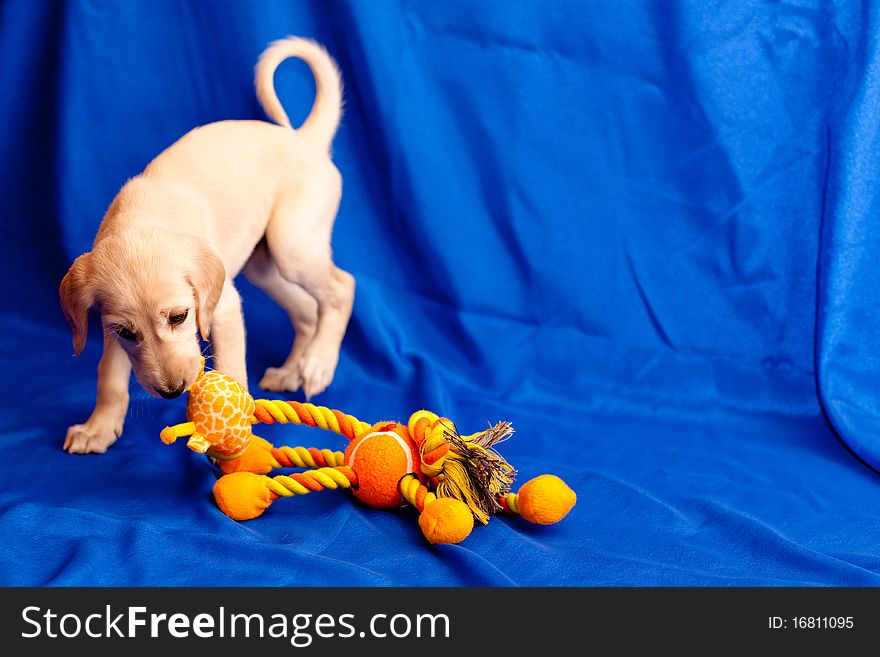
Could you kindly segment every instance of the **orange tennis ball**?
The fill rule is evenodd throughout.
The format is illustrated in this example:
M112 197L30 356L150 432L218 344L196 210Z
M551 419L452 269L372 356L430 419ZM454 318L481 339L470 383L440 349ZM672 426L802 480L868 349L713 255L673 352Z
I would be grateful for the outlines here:
M357 477L358 484L352 494L359 500L375 508L395 508L403 506L405 502L399 492L398 483L404 475L419 471L418 450L405 427L396 423L380 423L372 427L371 431L351 441L345 453L345 463L351 467Z
M519 514L525 519L533 523L544 525L556 523L566 516L576 502L576 494L563 480L556 476L547 474L543 474L529 481L523 485L519 492Z

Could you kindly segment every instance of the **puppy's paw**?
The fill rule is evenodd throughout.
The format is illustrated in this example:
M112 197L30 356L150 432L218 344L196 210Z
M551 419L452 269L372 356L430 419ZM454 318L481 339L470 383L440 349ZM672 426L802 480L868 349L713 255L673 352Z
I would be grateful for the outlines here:
M324 391L332 381L339 356L334 353L330 354L321 352L317 350L308 350L300 360L300 370L303 390L307 399Z
M70 426L63 445L64 450L73 454L104 453L117 439L121 432L122 426L116 427L111 424L101 424L88 423Z
M302 380L299 371L295 368L290 369L269 367L266 371L258 386L264 390L281 392L285 391L292 392L298 390L302 384Z

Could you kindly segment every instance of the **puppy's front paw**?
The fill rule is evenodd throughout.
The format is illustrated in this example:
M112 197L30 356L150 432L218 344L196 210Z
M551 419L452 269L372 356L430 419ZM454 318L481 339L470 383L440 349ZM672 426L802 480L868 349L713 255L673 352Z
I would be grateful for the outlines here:
M117 439L122 427L115 427L111 425L92 424L88 423L70 426L62 448L70 453L84 454L91 453L104 453Z
M338 357L335 353L329 354L314 350L310 350L305 353L300 361L300 369L303 390L307 399L325 390L332 381L337 363Z
M290 369L269 367L266 371L258 386L264 390L281 392L286 391L292 392L298 390L303 382L298 369L294 368Z

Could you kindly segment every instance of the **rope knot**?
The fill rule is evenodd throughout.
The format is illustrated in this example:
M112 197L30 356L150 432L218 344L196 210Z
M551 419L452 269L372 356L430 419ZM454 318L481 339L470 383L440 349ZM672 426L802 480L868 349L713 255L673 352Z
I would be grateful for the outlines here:
M515 478L515 470L491 447L513 435L513 430L510 422L501 422L484 431L462 437L451 420L423 410L415 413L410 417L408 427L411 435L419 447L422 473L435 481L437 497L450 497L464 502L481 523L486 524L493 513L500 509L497 498L507 494Z

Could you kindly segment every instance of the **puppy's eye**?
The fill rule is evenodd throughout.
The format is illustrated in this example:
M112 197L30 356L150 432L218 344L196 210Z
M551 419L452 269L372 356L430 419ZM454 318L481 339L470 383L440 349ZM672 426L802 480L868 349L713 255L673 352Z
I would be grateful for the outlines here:
M118 336L127 341L136 341L136 334L129 329L123 326L118 325L114 328Z
M173 326L177 326L183 323L187 319L188 315L188 309L187 309L169 316L169 323Z

